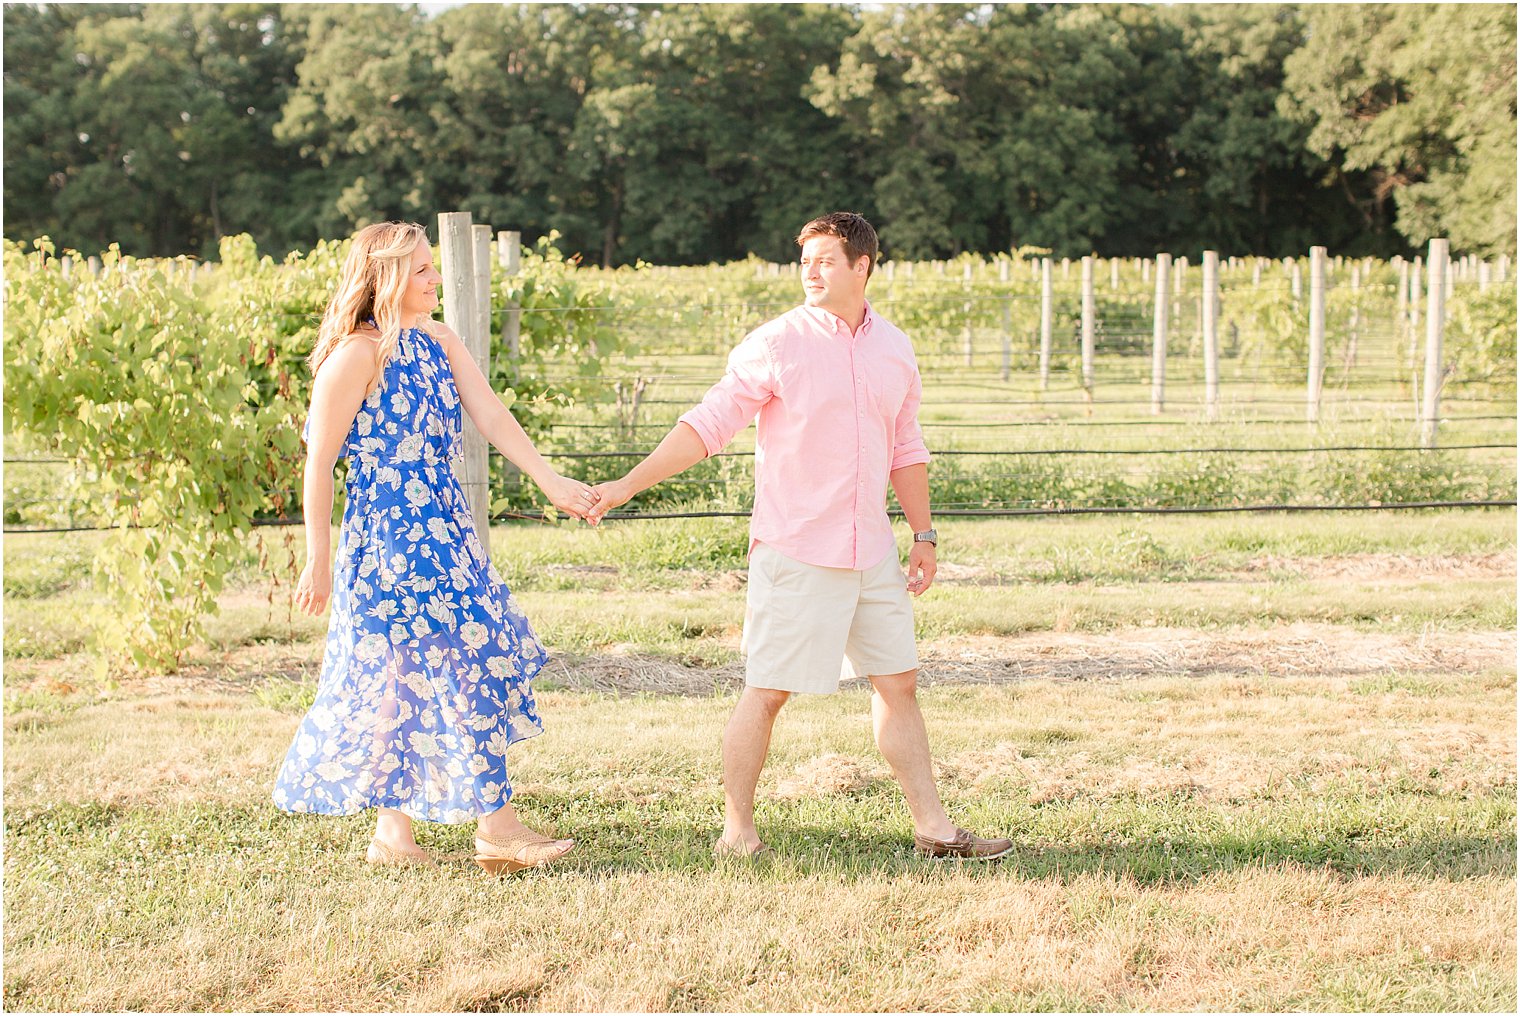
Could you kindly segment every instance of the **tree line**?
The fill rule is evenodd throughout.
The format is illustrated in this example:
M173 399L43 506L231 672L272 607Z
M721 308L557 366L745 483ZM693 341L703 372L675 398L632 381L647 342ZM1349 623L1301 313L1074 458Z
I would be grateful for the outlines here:
M451 208L532 239L556 229L561 247L603 265L791 258L796 227L822 210L854 208L877 222L888 257L921 259L1035 246L1062 256L1201 252L1299 255L1316 243L1348 255L1408 254L1434 235L1449 236L1457 253L1516 253L1516 15L1513 5L711 5L462 5L431 15L414 6L260 4L6 5L4 12L4 235L93 252L114 242L131 255L215 254L219 237L246 232L276 257L384 218L420 219Z

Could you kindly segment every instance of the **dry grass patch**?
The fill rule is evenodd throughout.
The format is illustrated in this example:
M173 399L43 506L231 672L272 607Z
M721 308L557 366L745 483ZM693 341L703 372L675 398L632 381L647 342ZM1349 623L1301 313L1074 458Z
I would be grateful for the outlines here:
M1503 879L1416 882L1380 877L1348 879L1286 863L1213 877L1185 887L1144 886L1122 875L1083 875L1063 883L1018 880L995 872L932 869L913 879L878 873L853 879L731 870L686 874L567 874L494 885L466 875L356 879L303 896L294 880L262 890L236 880L231 891L259 898L263 914L192 910L195 933L137 935L128 949L7 948L7 1002L32 1007L396 1011L486 1009L581 1011L964 1011L1066 1007L1116 1010L1421 1008L1502 1011L1514 1001L1513 887Z
M1513 667L1517 647L1514 631L1425 631L1418 633L1373 632L1343 626L1301 622L1270 627L1218 629L1139 627L1108 633L1044 631L1012 636L960 635L921 640L922 684L991 684L1043 680L1094 680L1230 673L1252 675L1297 673L1362 677L1373 685L1389 676L1490 671ZM632 642L602 653L574 654L555 650L539 684L612 693L705 696L728 693L743 686L743 663L737 658L738 629L700 635L729 657L727 662L704 664L648 655ZM133 678L120 692L138 696L244 690L272 682L313 681L320 668L321 641L265 642L197 654L178 674ZM79 654L46 661L11 661L7 688L41 687L67 694L87 687L88 658Z
M1277 554L1265 554L1254 557L1240 570L1243 575L1262 573L1272 576L1290 576L1311 579L1347 579L1404 582L1435 578L1470 579L1514 578L1516 574L1516 553L1512 550L1500 552L1457 554L1427 554L1421 555L1382 553L1300 557Z
M236 602L217 643L182 674L96 688L79 656L9 661L6 683L4 1005L11 1010L883 1010L1515 1010L1515 632L1455 631L1392 618L1429 595L1413 588L1372 603L1372 627L1304 622L1263 627L1145 626L1132 606L1168 593L1158 586L996 596L946 585L992 617L1012 602L1032 616L1059 602L1070 630L977 636L974 617L924 643L924 706L947 807L961 825L1015 836L1016 852L994 866L945 866L913 857L907 810L872 741L868 690L859 683L830 698L798 697L780 715L756 813L776 858L754 865L715 862L708 850L721 825L720 735L743 671L733 660L735 594L723 574L653 601L538 593L552 609L535 614L596 651L559 654L539 684L547 735L518 745L510 756L519 805L531 822L578 839L577 851L554 871L492 881L470 866L467 828L426 826L420 840L445 862L438 872L372 872L360 863L373 818L285 817L268 804L269 789L320 661L320 629L281 633L255 602ZM1219 595L1293 598L1290 585L1177 592L1185 605ZM1109 596L1131 613L1108 633L1082 613ZM1497 583L1491 554L1452 572L1450 582Z
M783 778L773 793L778 798L789 799L853 794L891 776L886 768L879 764L874 765L854 758L834 753L807 760L796 768L792 776Z

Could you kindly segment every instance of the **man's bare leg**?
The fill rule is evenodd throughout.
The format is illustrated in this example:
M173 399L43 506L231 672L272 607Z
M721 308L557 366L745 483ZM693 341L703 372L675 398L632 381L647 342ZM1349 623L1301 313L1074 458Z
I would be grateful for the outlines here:
M752 854L763 846L754 824L754 798L759 776L765 762L775 719L780 709L790 696L790 692L746 686L725 728L722 745L725 821L723 833L715 848L721 852Z
M925 725L916 698L916 670L893 675L870 677L873 686L872 711L876 742L904 793L917 833L938 839L949 839L955 836L956 828L950 821L944 809L935 784Z

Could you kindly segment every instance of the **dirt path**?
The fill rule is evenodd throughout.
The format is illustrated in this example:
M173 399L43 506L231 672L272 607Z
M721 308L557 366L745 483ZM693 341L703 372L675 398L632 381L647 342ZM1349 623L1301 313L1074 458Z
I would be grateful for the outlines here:
M1299 623L1266 629L1137 628L1105 633L1038 632L1019 636L962 636L921 642L922 684L990 684L1045 680L1088 681L1217 674L1314 675L1353 677L1386 673L1456 673L1515 669L1517 645L1515 632L1435 632L1422 635L1373 633L1335 625ZM539 682L567 688L628 693L707 695L735 690L743 684L742 662L704 668L650 655L607 653L579 657L556 655ZM179 674L128 681L120 690L127 695L193 691L245 691L270 680L314 678L320 667L320 643L244 647L215 664L192 665ZM77 674L80 658L67 657L30 666L27 677L46 686Z
M1271 579L1333 580L1347 579L1376 584L1401 585L1434 579L1481 579L1512 578L1516 576L1516 555L1514 551L1479 554L1409 555L1386 553L1314 556L1259 555L1236 567L1221 567L1207 572L1210 580L1256 581ZM975 586L996 585L1030 579L1046 581L1038 567L1032 566L1029 575L1002 575L984 566L968 566L949 561L940 565L936 581L945 585Z
M1446 673L1514 669L1517 637L1511 632L1441 633L1424 636L1370 633L1333 625L1295 624L1276 628L1234 631L1164 628L1142 628L1098 634L1044 632L1015 637L967 636L920 642L923 684L982 684L1045 680L1114 680L1144 677L1237 674L1360 676L1381 673ZM543 676L561 686L609 691L699 695L738 688L744 679L741 663L705 668L641 656L600 655L553 661Z

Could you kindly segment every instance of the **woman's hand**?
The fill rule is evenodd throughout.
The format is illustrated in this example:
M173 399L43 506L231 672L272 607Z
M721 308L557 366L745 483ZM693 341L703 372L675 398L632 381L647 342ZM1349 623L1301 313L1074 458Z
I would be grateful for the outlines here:
M326 609L331 591L331 580L330 567L325 561L320 564L309 559L297 583L295 595L295 604L302 612L312 615L318 615Z
M589 485L581 481L565 477L556 473L538 485L555 507L583 521L597 502L598 496Z
M629 501L634 493L625 477L618 480L605 482L596 486L593 490L597 497L597 503L588 516L587 521L595 527L607 513Z

